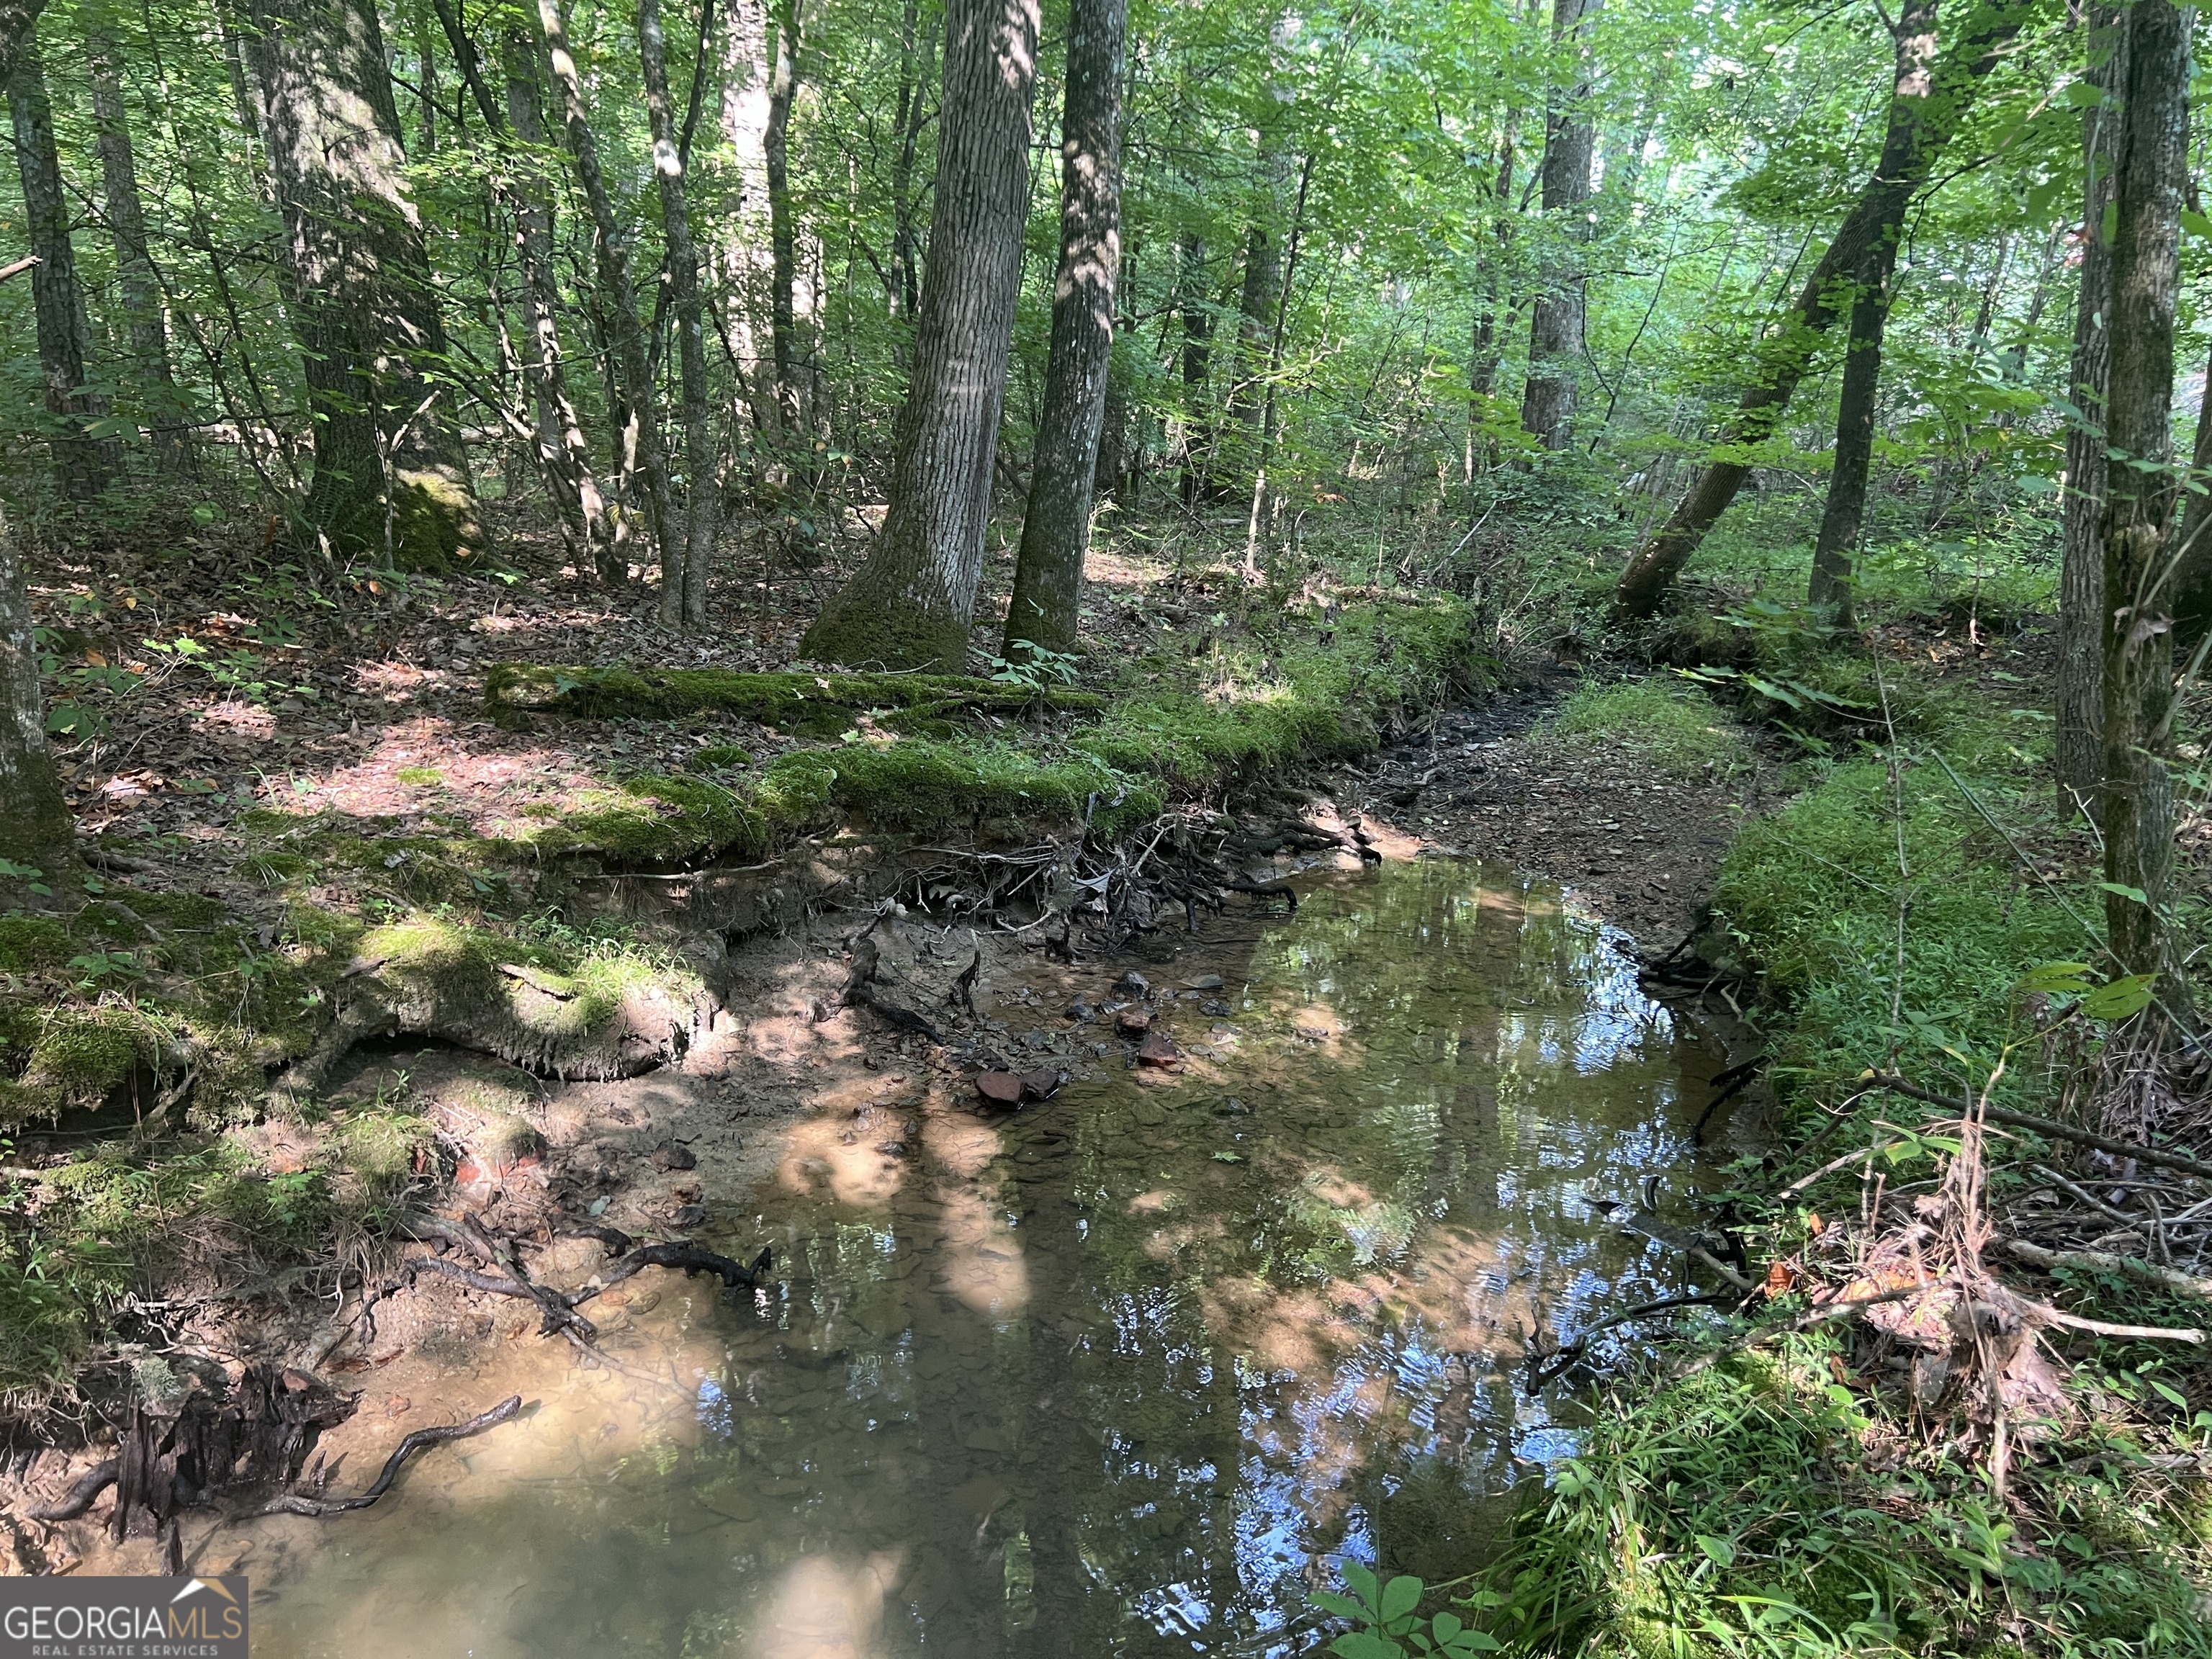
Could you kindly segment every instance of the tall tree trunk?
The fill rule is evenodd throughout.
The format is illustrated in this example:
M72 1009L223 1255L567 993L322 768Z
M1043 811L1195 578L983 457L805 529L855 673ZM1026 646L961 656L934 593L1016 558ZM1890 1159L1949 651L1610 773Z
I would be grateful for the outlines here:
M2118 162L2129 38L2121 5L2091 0L2086 33L2087 82L2102 93L2101 101L2083 111L2084 198L2077 296L2069 397L2079 413L2066 435L2056 705L2055 770L2065 805L2095 801L2103 774L2104 566L2103 524L2106 475L2106 397L2112 347L2112 248L2106 230Z
M775 400L786 465L799 465L801 414L795 338L796 227L788 181L788 131L799 82L797 60L802 40L803 0L775 0L773 55L763 147L771 247L770 322Z
M1816 540L1808 586L1808 602L1841 629L1856 628L1853 599L1854 557L1863 527L1870 469L1884 333L1899 241L1896 233L1876 235L1867 246L1850 276L1852 298L1831 481ZM1905 0L1894 27L1897 86L1926 78L1935 64L1937 0Z
M52 878L75 866L74 823L63 796L47 744L33 622L20 552L3 516L0 516L0 855ZM15 70L32 37L44 0L0 0L0 84L13 85ZM12 891L28 878L0 878L0 890Z
M765 0L731 0L723 43L723 91L720 120L730 159L719 247L724 324L752 433L752 459L756 483L762 482L780 425L770 356L769 268L763 255L772 245L766 150L771 100L769 34Z
M1497 442L1480 435L1490 418L1502 356L1499 307L1503 297L1504 270L1514 222L1511 198L1520 111L1510 108L1505 114L1490 205L1492 225L1488 246L1479 258L1475 276L1476 301L1468 370L1468 427L1463 469L1467 480L1497 459Z
M637 27L662 213L668 271L678 339L679 385L685 437L685 530L681 563L672 569L664 566L660 604L663 622L697 626L706 621L707 585L717 525L720 489L711 420L702 328L702 296L687 198L686 171L679 149L668 88L665 42L658 0L638 0Z
M1183 236L1180 250L1178 306L1182 333L1180 364L1182 394L1182 459L1180 489L1182 505L1194 507L1210 493L1211 407L1207 394L1212 326L1212 297L1206 285L1206 246L1202 234L1193 232Z
M527 325L520 355L533 397L540 461L562 522L565 545L571 562L580 573L597 571L605 578L611 539L589 443L568 387L558 321L560 291L555 258L554 193L543 161L547 141L541 103L540 50L531 36L510 27L503 40L505 104L509 129L521 149L510 191L524 282Z
M1603 0L1553 0L1553 47L1571 54L1576 62L1571 83L1555 87L1549 103L1540 194L1553 243L1544 288L1535 299L1532 312L1528 368L1522 404L1522 425L1546 450L1559 451L1570 445L1577 402L1586 305L1580 251L1589 234L1583 204L1589 199L1596 133L1589 109L1590 87L1583 39Z
M2212 363L2208 363L2192 454L2192 486L2185 497L2180 531L2172 553L2178 562L2174 582L2175 635L2177 646L2194 649L2212 628Z
M866 564L806 632L801 654L826 661L963 671L981 569L995 453L1022 264L1038 24L1037 0L948 0L944 52L944 87L932 230L916 325L914 379L898 422L898 448L885 522Z
M191 465L191 452L175 389L161 285L152 261L122 79L123 53L112 33L104 24L88 30L87 45L97 146L102 169L103 202L114 249L115 266L142 395L147 401L153 451L157 465L167 471L185 471Z
M1074 650L1113 341L1119 256L1121 103L1126 50L1127 0L1072 0L1062 133L1060 241L1046 381L1016 574L1006 623L1005 657L1014 661L1021 641L1060 653Z
M374 0L252 0L253 35L248 43L263 100L260 118L288 234L293 310L313 416L315 465L306 512L311 524L335 550L376 550L401 566L435 568L481 544L476 504L453 400L434 378L447 349L420 220L404 187L398 117Z
M568 40L560 0L537 0L538 16L565 138L592 220L599 301L609 313L607 342L625 410L622 442L624 472L635 477L644 493L654 549L663 572L681 568L668 475L662 451L644 327L639 315L629 256L602 172L595 136L589 122L578 67ZM602 565L602 574L611 585L627 579L623 554L617 548Z
M1844 307L1848 276L1877 240L1896 238L1907 208L1966 114L1984 76L1994 68L2026 15L2026 0L1982 0L1951 45L1941 52L1933 76L1899 81L1893 88L1883 149L1875 171L1779 327L1761 339L1755 349L1753 379L1722 433L1725 448L1739 454L1771 435L1810 362L1816 341ZM1656 536L1630 562L1616 589L1616 608L1626 617L1644 617L1656 613L1670 586L1753 469L1749 461L1733 458L1710 461Z
M898 147L893 160L892 181L893 228L890 268L886 284L890 311L895 318L911 319L919 303L919 276L913 194L913 179L926 101L927 64L923 61L917 0L902 0L900 71L896 122Z
M2128 62L2112 222L2111 359L2106 411L2109 448L2130 461L2109 471L2103 526L2105 560L2104 823L2107 945L2127 973L2156 975L2168 1008L2187 1018L2187 988L2166 919L2174 854L2173 791L2168 769L2176 700L2169 603L2173 563L2168 534L2178 493L2170 471L2175 315L2179 278L2179 218L2188 171L2190 14L2163 0L2132 0L2127 10Z
M88 500L109 483L105 456L84 428L94 409L87 388L86 349L88 331L75 267L68 204L38 42L27 40L16 59L7 88L31 252L39 262L31 271L36 331L47 410L54 422L52 453L57 485L67 499Z

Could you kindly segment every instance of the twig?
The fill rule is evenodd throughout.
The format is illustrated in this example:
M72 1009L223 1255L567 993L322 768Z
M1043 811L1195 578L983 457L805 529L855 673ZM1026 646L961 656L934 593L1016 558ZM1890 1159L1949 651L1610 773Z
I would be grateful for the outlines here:
M2212 1302L2212 1279L2196 1276L2169 1267L2162 1267L2140 1259L2089 1250L2054 1250L2026 1240L2008 1238L1999 1241L2006 1250L2018 1259L2040 1268L2075 1267L2091 1271L2115 1272Z
M2102 1200L2057 1172L2039 1164L2030 1164L2030 1169L2033 1173L2100 1214L2130 1228L2136 1224L2136 1218Z
M1682 1380L1726 1358L1778 1336L1802 1332L1868 1307L1899 1301L1920 1294L1934 1286L1932 1281L1890 1290L1873 1297L1829 1303L1790 1320L1770 1322L1711 1353L1704 1355L1674 1374L1670 1380Z
M2212 1164L2185 1153L2123 1141L2039 1115L1990 1104L1982 1109L1986 1118L2139 1161L2179 1170L2212 1181ZM1876 1073L1866 1081L1888 1091L1940 1106L1964 1109L1967 1103L1960 1098L1937 1094L1893 1074Z
M366 1508L378 1501L389 1490L402 1465L416 1452L430 1445L473 1436L512 1419L521 1409L522 1397L514 1395L483 1413L459 1424L423 1428L408 1435L391 1454L374 1486L357 1496L337 1499L323 1499L288 1493L271 1500L260 1512L264 1515L288 1513L317 1518Z

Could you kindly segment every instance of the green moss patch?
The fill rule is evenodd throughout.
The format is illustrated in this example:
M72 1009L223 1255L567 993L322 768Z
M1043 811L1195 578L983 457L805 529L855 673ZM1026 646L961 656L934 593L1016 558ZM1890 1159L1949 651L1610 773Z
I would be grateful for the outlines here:
M956 723L982 714L1018 718L1042 709L1061 713L1096 713L1106 701L1095 693L1055 689L1041 690L963 676L736 672L713 670L655 670L506 664L495 666L487 676L486 702L495 717L538 713L597 719L672 718L711 713L730 714L803 736L836 738L869 715L887 730L945 733Z

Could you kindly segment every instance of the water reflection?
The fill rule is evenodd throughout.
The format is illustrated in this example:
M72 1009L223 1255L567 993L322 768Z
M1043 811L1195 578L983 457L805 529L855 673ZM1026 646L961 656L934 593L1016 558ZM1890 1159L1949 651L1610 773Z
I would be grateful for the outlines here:
M599 1653L759 1659L1290 1651L1302 1645L1303 1593L1322 1558L1345 1552L1441 1578L1476 1560L1505 1490L1563 1444L1545 1405L1517 1397L1511 1373L1539 1326L1568 1333L1604 1310L1680 1288L1678 1266L1598 1224L1578 1194L1625 1192L1686 1157L1685 1099L1713 1064L1642 996L1613 941L1535 888L1470 866L1428 862L1332 879L1243 954L1206 963L1229 980L1225 1017L1180 1003L1174 1024L1191 1063L1174 1079L1123 1074L1070 1087L1049 1107L994 1125L913 1084L897 1109L919 1120L912 1152L844 1139L827 1117L804 1129L758 1203L787 1271L753 1306L733 1308L685 1285L621 1335L629 1375L574 1372L532 1349L543 1410L456 1469L414 1476L406 1498L297 1542L303 1556L257 1567L276 1594L258 1617L271 1651L307 1656Z

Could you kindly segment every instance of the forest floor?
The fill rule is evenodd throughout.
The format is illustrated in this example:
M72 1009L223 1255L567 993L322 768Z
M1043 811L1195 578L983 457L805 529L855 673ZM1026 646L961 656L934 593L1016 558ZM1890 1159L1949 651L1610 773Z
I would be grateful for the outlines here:
M880 925L872 995L939 1024L942 1047L851 1005L858 941L886 896L1037 913L1045 845L1109 842L1166 810L1255 886L1327 862L1464 854L1545 878L1657 956L1705 921L1704 956L1769 1042L1778 1126L1843 1148L1891 1133L1894 1104L1843 1083L1882 1064L1936 1081L2017 1036L2021 974L2084 950L2069 903L2094 911L2095 844L2039 781L2045 636L1929 615L1885 626L1871 658L1767 643L1757 694L1725 664L1690 680L1624 657L1618 678L1563 664L1555 640L1470 641L1464 606L1319 584L1261 596L1223 567L1108 548L1096 563L1088 624L1106 705L993 704L1008 686L977 678L920 704L883 681L856 688L788 661L821 579L781 589L789 613L739 592L741 626L699 638L659 629L646 597L583 589L518 542L496 572L332 584L212 543L59 557L39 594L60 706L88 728L64 760L95 875L40 910L0 919L9 1222L30 1265L0 1265L0 1389L20 1409L0 1476L0 1565L30 1571L148 1559L149 1538L111 1547L91 1522L27 1520L100 1457L125 1397L165 1403L258 1362L360 1398L330 1441L360 1471L412 1427L479 1409L438 1382L539 1328L544 1304L390 1268L403 1214L464 1213L491 1240L533 1239L530 1279L575 1291L609 1271L586 1225L645 1239L743 1242L742 1195L769 1179L863 1194L910 1158L930 1118L971 1111L978 1070L1051 1074L1130 1062L1142 1038L1067 1019L1066 993L1103 1003L1127 960L1048 961L1046 929L993 934L976 909ZM1978 1478L1898 1454L1876 1424L1919 1409L1887 1336L1805 1364L1871 1415L1854 1428L1808 1394L1800 1482L1890 1482L1869 1495L1925 1631L1973 1626L1972 1595L1954 1585L1958 1493ZM1662 1395L1602 1419L1591 1455L1708 1496L1771 1470L1771 1445L1734 1434L1747 1395ZM2191 1413L2212 1409L2212 1368L2138 1348L2074 1353L2097 1405L2072 1432L2151 1458L2185 1458ZM1839 1272L1881 1229L1821 1225L1857 1202L1856 1165L1762 1218L1749 1235L1790 1284ZM2014 1155L1996 1172L2005 1226L2039 1246L2165 1247L2166 1227L2057 1208ZM2104 1520L2071 1533L2137 1552L2173 1522L2169 1497L2124 1473L2101 1486ZM2099 1317L2172 1322L2175 1305L2116 1270L2068 1279L2051 1291ZM1131 959L1174 972L1177 915L1165 891ZM2107 1601L2163 1618L2175 1582L2145 1571ZM580 1308L610 1328L656 1288L635 1277ZM2056 1071L2014 1066L2002 1096L2044 1109ZM1718 1413L1702 1443L1652 1449L1673 1413ZM2080 1485L2020 1522L2044 1555ZM2183 829L2191 882L2201 889L2212 830L2199 809ZM1596 1539L1573 1561L1516 1560L1561 1584L1607 1555ZM2188 1133L2196 1106L2177 1098L2129 1133ZM1802 1395L1790 1359L1727 1387ZM1584 1585L1630 1631L1644 1590ZM1812 1548L1782 1559L1812 1583L1830 1570ZM989 859L1040 885L990 886ZM1722 1561L1700 1536L1669 1559ZM2106 1207L2149 1201L2104 1179ZM1162 1002L1200 1020L1203 991ZM1920 753L1886 773L1880 745ZM1560 1497L1556 1537L1583 1523Z

